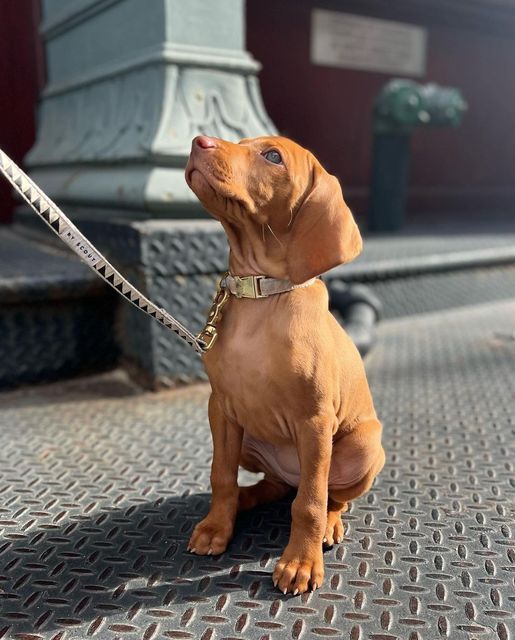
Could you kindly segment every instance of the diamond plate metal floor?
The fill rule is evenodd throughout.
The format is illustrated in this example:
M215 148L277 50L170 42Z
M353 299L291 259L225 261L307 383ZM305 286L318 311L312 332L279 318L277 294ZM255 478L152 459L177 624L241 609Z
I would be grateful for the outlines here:
M0 394L0 637L24 640L87 638L201 638L271 639L340 637L352 640L492 639L507 640L515 636L515 303L498 303L383 323L379 329L380 338L367 364L378 411L384 421L387 465L370 493L353 504L346 517L346 541L325 553L326 579L319 592L286 598L272 587L270 573L288 535L288 501L277 503L242 517L231 548L221 557L196 557L185 552L189 532L208 507L210 448L206 415L207 387L201 386L157 394L138 394L124 379L110 376Z

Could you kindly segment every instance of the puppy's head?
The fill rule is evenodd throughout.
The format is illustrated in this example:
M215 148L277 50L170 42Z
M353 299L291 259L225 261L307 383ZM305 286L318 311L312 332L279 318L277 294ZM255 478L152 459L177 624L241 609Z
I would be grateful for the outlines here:
M301 283L338 265L352 260L360 253L362 246L361 236L350 211L343 198L338 180L326 172L311 153L290 140L282 137L263 137L242 140L237 144L205 136L194 138L186 173L187 183L210 214L220 221L244 229L250 221L260 225L268 225L279 239L282 250L277 258L285 261L288 277L295 283Z

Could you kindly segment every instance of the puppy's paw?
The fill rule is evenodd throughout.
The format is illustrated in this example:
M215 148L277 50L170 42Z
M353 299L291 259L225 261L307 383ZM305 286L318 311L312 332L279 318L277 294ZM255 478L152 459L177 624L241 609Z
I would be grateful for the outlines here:
M192 534L187 547L189 551L198 555L217 555L223 553L226 549L232 535L233 527L225 523L216 522L208 516L197 524Z
M324 572L323 559L321 547L317 545L311 552L299 553L288 545L279 561L277 563L273 575L273 582L276 587L285 594L289 592L295 595L303 593L309 590L314 590L322 584L324 576Z
M324 535L323 543L325 547L330 547L337 543L343 542L344 530L344 526L341 517L341 511L328 511L327 518L326 529Z

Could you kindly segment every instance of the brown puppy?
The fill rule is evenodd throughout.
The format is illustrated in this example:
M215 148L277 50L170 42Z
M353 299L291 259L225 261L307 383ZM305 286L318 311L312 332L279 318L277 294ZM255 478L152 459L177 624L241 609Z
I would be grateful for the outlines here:
M281 591L296 594L321 585L324 576L322 545L343 540L342 514L348 502L366 492L385 463L381 439L381 423L377 420L362 361L356 348L328 310L328 293L321 279L307 286L256 300L230 296L219 325L219 338L212 350L203 357L212 388L208 411L214 447L211 477L212 501L208 515L195 528L187 548L198 554L221 554L230 541L237 512L285 495L294 485L298 491L292 505L292 524L289 542L274 570L273 581ZM301 284L337 265L354 259L362 249L361 237L335 177L328 174L310 152L280 136L245 139L238 144L201 136L194 139L186 174L188 184L211 215L222 223L230 244L229 266L231 275L264 275ZM251 488L237 487L238 466L265 473L265 478Z

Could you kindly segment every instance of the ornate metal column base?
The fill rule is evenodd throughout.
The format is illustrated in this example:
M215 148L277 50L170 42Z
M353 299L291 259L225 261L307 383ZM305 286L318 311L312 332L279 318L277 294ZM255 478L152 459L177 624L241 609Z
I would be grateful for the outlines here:
M102 208L104 217L170 216L179 217L200 215L202 210L185 184L183 173L193 136L203 133L235 140L243 137L274 133L275 129L264 109L256 76L260 66L244 49L244 23L243 0L153 0L147 3L136 0L43 0L45 21L41 28L47 51L48 84L42 95L37 143L25 159L32 178L57 202L92 211Z
M263 107L257 77L259 65L244 48L244 0L43 0L44 21L41 30L46 44L48 83L41 97L37 142L25 160L31 176L102 250L106 251L136 286L194 330L202 328L214 290L215 280L227 267L227 246L221 228L211 221L142 221L148 218L185 218L206 215L187 187L183 174L193 137L201 133L234 140L276 132ZM122 302L116 330L124 361L140 382L151 388L202 378L204 374L201 359L172 335ZM51 237L32 213L16 212L25 233L35 233L51 242Z

